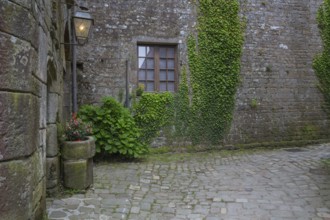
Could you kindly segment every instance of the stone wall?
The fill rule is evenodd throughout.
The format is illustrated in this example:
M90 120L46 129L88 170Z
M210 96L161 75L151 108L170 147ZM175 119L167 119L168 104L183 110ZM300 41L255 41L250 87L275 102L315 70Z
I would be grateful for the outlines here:
M52 176L53 182L57 184L59 174L56 128L56 122L60 121L61 114L63 79L63 50L60 44L64 30L63 26L66 10L66 6L56 1L45 1L33 0L29 1L15 0L1 0L0 5L0 125L0 219L43 219L45 212L46 178ZM48 145L53 147L45 147Z
M77 58L78 62L78 100L80 104L93 103L98 103L103 96L110 95L123 102L126 94L125 88L126 74L126 61L128 61L128 67L130 86L131 90L137 86L137 43L141 42L154 43L174 44L178 45L179 53L181 64L186 62L186 46L185 42L189 32L195 24L195 13L194 8L190 0L182 0L178 1L168 0L140 0L132 1L110 0L95 0L93 1L88 1L88 6L95 20L95 24L89 43L83 47L78 48L79 54ZM87 1L80 1L82 4Z
M241 79L241 84L237 93L234 118L228 139L228 143L237 143L241 144L263 142L302 141L320 139L325 139L329 137L329 122L322 108L323 98L317 87L318 81L314 73L312 66L313 59L317 53L321 51L322 43L319 34L316 19L317 10L323 0L291 0L285 1L241 0L241 10L247 21L244 49L242 58Z
M316 21L317 9L323 0L291 0L285 1L241 0L241 14L247 23L242 61L241 76L241 83L237 92L234 119L228 135L224 144L245 144L294 141L320 140L329 138L329 122L321 108L323 101L322 95L317 88L318 81L312 68L313 58L322 48ZM95 20L95 26L89 44L79 50L79 104L98 103L101 97L110 95L123 102L125 91L125 83L126 59L129 63L130 87L134 88L136 84L136 47L138 42L149 42L178 43L179 52L179 64L185 64L187 59L186 48L186 40L189 33L195 32L196 11L191 1L185 0L178 1L168 0L125 1L111 0L95 0L88 3Z

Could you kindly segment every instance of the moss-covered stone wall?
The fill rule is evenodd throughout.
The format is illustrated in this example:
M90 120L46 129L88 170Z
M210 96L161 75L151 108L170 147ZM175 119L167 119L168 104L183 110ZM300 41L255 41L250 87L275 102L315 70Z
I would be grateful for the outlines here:
M0 6L0 118L0 219L41 219L45 216L46 178L59 172L58 160L58 151L49 155L48 143L50 143L48 133L54 135L51 130L51 126L61 119L63 69L65 69L62 58L64 51L60 44L63 40L66 5L56 1L40 1L2 0ZM54 170L47 169L47 164L54 164ZM58 177L56 177L55 186L59 182ZM54 143L53 148L58 148L58 144Z

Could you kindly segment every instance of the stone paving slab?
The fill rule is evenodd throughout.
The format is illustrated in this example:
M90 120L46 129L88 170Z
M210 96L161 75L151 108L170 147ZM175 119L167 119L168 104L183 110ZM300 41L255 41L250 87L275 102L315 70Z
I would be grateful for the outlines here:
M97 164L94 168L94 186L84 194L75 195L69 198L57 199L51 198L47 199L48 216L50 220L60 219L67 220L110 220L114 219L159 220L182 220L186 219L199 220L218 220L222 219L237 220L243 219L264 220L295 219L304 220L330 220L330 171L324 168L322 159L330 157L330 143L302 148L302 151L283 149L262 152L227 155L215 152L209 153L183 154L181 159L150 161L135 163L121 163Z

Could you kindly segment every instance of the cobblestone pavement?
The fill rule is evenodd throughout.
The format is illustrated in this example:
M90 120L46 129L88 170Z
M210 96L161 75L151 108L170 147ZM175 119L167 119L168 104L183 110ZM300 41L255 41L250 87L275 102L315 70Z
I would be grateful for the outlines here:
M64 199L55 199L49 198L47 202L49 219L68 219L72 220L93 219L105 220L116 219L153 219L157 220L168 219L203 219L208 220L227 219L231 220L242 219L264 220L289 219L295 219L330 220L330 172L325 167L323 159L330 158L330 144L305 147L298 152L294 149L284 149L236 154L226 154L218 152L175 155L170 160L168 155L163 156L168 158L137 163L121 163L97 164L94 169L94 188L89 190L84 194L80 194Z

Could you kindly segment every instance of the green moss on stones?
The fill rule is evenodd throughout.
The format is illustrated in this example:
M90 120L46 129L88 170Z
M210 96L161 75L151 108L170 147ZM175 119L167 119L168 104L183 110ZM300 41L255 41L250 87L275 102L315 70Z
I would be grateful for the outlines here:
M23 100L22 99L22 94L18 93L10 93L12 97L11 98L13 102L13 107L14 107L16 111L23 106L21 105L25 103L22 103Z
M301 130L301 135L304 140L312 140L318 138L319 131L318 127L317 127L313 125L305 125Z

